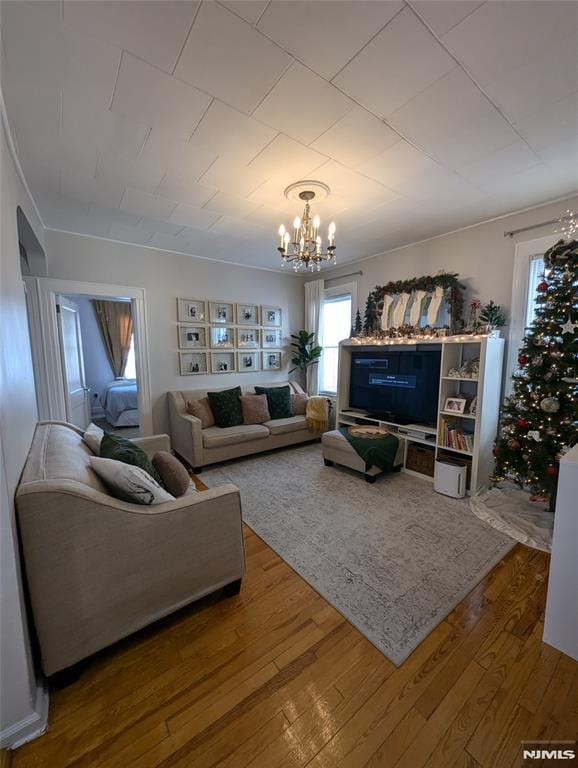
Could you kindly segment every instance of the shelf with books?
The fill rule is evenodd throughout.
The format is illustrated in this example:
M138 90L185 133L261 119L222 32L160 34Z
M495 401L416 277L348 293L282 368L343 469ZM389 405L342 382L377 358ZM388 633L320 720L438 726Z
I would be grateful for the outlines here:
M438 444L441 447L453 450L457 450L471 455L474 451L474 431L468 428L453 416L451 419L441 418L440 422Z

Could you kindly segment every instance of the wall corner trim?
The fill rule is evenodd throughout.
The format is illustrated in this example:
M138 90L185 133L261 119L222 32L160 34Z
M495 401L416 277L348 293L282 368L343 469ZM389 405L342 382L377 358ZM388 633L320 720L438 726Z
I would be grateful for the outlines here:
M37 205L26 179L19 159L13 134L7 112L3 92L0 85L0 109L2 125L6 136L7 144L19 178L26 192L41 225L44 231L46 229L46 225Z
M0 733L0 743L3 748L13 750L34 739L40 736L47 730L48 726L49 695L46 680L42 678L37 681L35 699L33 709L30 715L6 728Z

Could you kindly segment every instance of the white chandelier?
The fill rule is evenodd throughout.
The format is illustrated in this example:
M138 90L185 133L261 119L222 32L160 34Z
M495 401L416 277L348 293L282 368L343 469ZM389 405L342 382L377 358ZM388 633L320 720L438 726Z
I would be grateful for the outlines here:
M282 266L292 264L295 271L299 271L303 269L311 271L320 271L322 262L336 264L335 251L335 223L331 222L328 228L328 238L326 250L323 250L323 242L320 232L320 216L311 217L310 206L310 201L316 198L324 199L329 193L329 189L326 185L316 181L302 181L291 185L285 190L285 196L292 201L305 201L305 206L302 216L294 218L292 232L287 231L283 224L278 228L279 244L277 249L280 253Z

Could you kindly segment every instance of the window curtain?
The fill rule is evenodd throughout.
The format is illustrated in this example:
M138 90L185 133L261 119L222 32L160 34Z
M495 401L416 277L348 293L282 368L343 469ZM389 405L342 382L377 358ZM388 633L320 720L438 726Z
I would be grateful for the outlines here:
M305 328L309 333L313 333L315 337L315 341L318 345L320 337L320 322L321 308L324 291L324 280L316 280L305 283L304 287L305 291ZM307 390L309 395L316 395L318 392L318 365L308 367L307 376Z
M93 299L92 303L109 362L116 378L122 378L125 372L133 331L132 307L130 302L110 301Z

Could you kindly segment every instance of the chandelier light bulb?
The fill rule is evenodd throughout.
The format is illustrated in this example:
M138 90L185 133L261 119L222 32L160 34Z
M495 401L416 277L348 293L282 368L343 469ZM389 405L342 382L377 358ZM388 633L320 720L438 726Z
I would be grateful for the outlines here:
M320 224L320 219L318 215L317 214L314 218L313 223L314 228L317 229L319 228Z
M299 229L301 225L301 221L299 217L295 217L293 224L295 229Z
M287 247L290 241L290 236L288 232L285 232L284 235L283 239L284 241L285 247Z
M328 233L330 237L333 237L335 233L336 229L336 227L335 222L331 222L328 229Z
M282 239L285 233L285 227L282 223L279 228L278 233L279 234Z

